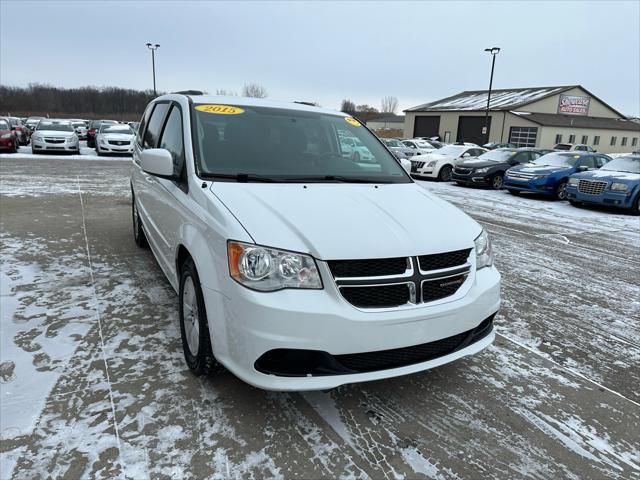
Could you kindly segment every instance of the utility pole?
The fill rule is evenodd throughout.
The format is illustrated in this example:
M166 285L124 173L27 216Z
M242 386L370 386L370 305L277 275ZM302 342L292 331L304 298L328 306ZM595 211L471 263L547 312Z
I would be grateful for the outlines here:
M152 60L152 64L153 84L154 96L157 96L156 85L155 63L155 51L161 46L158 44L146 43L147 48L151 50Z

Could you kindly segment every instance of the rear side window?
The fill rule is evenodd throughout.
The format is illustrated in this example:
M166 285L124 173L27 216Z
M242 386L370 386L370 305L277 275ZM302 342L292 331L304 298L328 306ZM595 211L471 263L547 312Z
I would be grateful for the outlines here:
M148 125L144 134L143 148L156 148L160 135L166 114L169 108L169 104L163 103L156 104L150 117Z
M180 175L184 165L184 145L183 140L182 117L180 109L175 106L173 106L169 115L161 137L159 147L167 150L170 152L173 159L175 175Z

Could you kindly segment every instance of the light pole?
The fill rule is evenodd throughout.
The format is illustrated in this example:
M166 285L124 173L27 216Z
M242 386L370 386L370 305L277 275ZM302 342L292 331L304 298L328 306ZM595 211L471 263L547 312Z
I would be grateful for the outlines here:
M156 87L155 66L155 50L156 50L161 46L158 44L146 43L146 46L151 50L152 58L153 85L154 95L155 96L157 96Z
M496 56L500 51L500 47L494 47L490 48L486 48L484 51L490 53L492 56L492 64L491 71L489 88L488 93L487 104L485 114L485 120L484 124L483 133L485 136L485 144L489 142L489 132L488 119L493 78L495 63Z

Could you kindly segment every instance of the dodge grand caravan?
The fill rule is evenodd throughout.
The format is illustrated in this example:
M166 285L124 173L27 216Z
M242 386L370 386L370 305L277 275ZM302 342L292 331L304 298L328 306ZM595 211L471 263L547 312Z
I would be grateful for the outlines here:
M494 341L493 319L500 305L500 276L494 266L491 241L480 225L456 208L414 183L387 148L360 121L340 113L300 104L230 97L172 94L156 98L145 110L134 144L131 184L133 228L136 244L150 248L179 297L179 318L184 354L188 367L199 376L223 366L247 383L270 390L307 390L332 388L342 384L387 378L426 370L478 352ZM343 154L340 139L346 135L360 141L374 157L365 163Z

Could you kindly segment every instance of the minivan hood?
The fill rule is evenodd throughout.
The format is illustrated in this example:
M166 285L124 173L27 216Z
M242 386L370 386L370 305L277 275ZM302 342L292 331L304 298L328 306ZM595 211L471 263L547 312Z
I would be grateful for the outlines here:
M306 184L282 184L215 182L211 186L212 193L218 197L238 220L257 244L306 253L323 260L381 258L437 253L473 247L475 238L481 233L481 226L457 208L435 196L416 184Z

